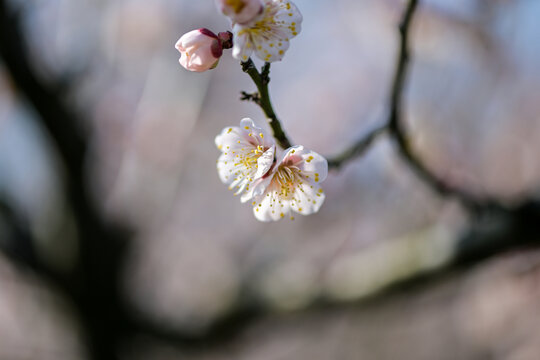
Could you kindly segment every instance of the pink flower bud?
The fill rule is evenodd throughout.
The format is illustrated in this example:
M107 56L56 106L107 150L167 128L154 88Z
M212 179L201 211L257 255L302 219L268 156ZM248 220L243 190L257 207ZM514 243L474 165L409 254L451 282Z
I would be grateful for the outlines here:
M183 67L190 71L201 72L215 68L223 52L222 44L218 36L209 30L204 28L191 31L183 35L177 42L175 46L181 54L179 61Z
M216 0L217 5L219 9L222 13L230 18L235 23L242 24L246 24L252 21L262 14L264 9L264 5L262 0Z

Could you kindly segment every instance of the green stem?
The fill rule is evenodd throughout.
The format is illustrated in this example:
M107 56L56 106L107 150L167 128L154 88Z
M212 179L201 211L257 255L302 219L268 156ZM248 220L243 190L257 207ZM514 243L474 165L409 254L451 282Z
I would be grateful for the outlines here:
M261 108L267 117L274 136L280 146L284 149L288 148L292 146L290 141L286 135L274 110L270 99L268 87L270 80L269 76L270 68L270 63L265 63L260 73L251 59L249 59L245 62L241 62L242 70L250 76L257 88L259 95L258 101L256 102Z

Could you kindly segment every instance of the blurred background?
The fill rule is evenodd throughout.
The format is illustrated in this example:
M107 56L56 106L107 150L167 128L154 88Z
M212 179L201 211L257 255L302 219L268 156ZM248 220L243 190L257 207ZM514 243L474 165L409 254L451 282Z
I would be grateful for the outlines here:
M227 341L199 341L195 347L136 330L113 339L114 359L277 359L540 359L540 252L533 249L511 251L463 270L449 272L421 286L404 286L387 294L380 292L395 282L442 268L452 261L459 239L475 223L457 201L439 196L403 163L390 138L380 137L365 155L330 173L324 185L328 198L318 214L270 224L257 222L249 205L241 204L217 178L214 138L224 127L236 124L245 116L264 122L263 113L254 104L239 101L240 92L256 89L227 50L217 69L198 75L180 67L174 44L183 33L204 26L215 32L230 30L228 20L217 12L213 0L122 0L110 1L70 0L8 1L9 13L17 13L32 68L43 83L58 86L57 98L74 113L88 148L84 155L84 182L99 218L129 229L121 261L109 264L106 252L117 245L98 234L82 233L67 190L71 167L65 164L47 127L0 59L0 245L17 251L0 252L0 359L96 359L95 322L116 334L116 326L106 326L119 310L106 308L110 294L89 286L75 295L34 267L19 263L31 251L33 262L63 276L72 272L87 255L81 239L94 237L104 250L103 261L115 268L115 286L114 299L154 326L197 339L230 314L258 313L239 330L234 322L220 329ZM531 0L423 0L411 30L412 62L405 94L406 117L410 141L419 157L445 182L509 206L538 199L540 184L540 1ZM294 0L304 16L301 34L293 40L283 62L272 64L270 89L275 108L291 140L328 156L337 154L384 119L399 41L397 27L405 2L396 0ZM92 270L100 267L101 250L95 252ZM2 26L3 38L11 38L10 26Z

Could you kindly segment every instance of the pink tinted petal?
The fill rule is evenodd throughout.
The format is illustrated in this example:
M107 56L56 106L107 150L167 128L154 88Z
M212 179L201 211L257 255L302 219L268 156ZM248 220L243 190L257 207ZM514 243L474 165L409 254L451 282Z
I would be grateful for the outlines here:
M277 161L277 165L283 163L295 164L301 161L302 161L301 155L304 151L304 147L301 145L298 145L285 149Z
M190 71L201 72L214 68L222 53L221 46L215 34L206 29L198 29L185 34L176 42L175 46L181 54L180 63L183 67Z

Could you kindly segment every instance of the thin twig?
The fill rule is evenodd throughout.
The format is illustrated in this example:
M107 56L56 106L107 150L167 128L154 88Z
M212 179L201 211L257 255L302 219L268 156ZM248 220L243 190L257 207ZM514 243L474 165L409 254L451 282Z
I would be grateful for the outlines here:
M350 147L337 156L328 159L328 165L330 169L338 169L350 160L351 160L364 154L365 151L369 149L374 140L378 138L382 134L386 132L388 128L388 123L385 123L374 128L364 135L356 142Z
M257 103L261 108L269 120L269 124L272 129L274 137L282 148L285 149L291 147L291 143L286 135L274 110L270 99L268 87L270 80L269 76L270 70L270 63L265 63L260 74L251 58L246 61L241 63L243 71L249 75L257 87L259 96Z
M253 93L249 93L244 91L241 91L241 95L240 100L243 101L251 101L260 106L261 106L259 93L257 92Z

